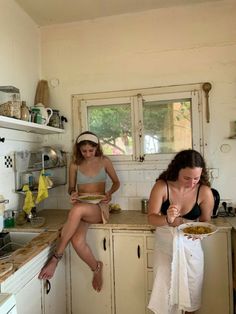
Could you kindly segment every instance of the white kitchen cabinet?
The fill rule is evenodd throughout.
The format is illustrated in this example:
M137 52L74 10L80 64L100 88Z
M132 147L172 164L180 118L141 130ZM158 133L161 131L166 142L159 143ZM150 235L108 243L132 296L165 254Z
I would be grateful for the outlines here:
M42 285L41 280L38 279L38 275L36 275L16 294L15 293L17 314L42 314Z
M93 274L89 267L78 257L72 246L70 248L71 256L71 308L73 314L90 314L94 313L99 314L112 314L112 296L111 273L111 258L110 251L111 253L110 240L110 230L100 229L89 229L87 236L87 241L96 259L103 261L103 285L102 289L99 293L94 290L92 286L92 282Z
M66 287L66 259L65 255L67 251L66 251L63 257L58 264L54 275L52 279L43 281L43 298L44 310L44 314L63 314L67 313Z
M50 281L51 290L48 284L46 288L45 286L46 281L38 279L38 275L41 269L45 264L54 249L54 245L47 248L40 253L9 277L5 281L1 283L1 292L14 294L16 298L17 314L67 314L66 281L66 265L65 261L66 255L66 251L63 258L59 263L53 278ZM47 294L47 287L49 291Z
M95 292L91 286L92 274L90 270L77 256L73 249L71 251L71 274L72 314L90 314L94 313L103 314L148 314L153 313L147 307L152 289L153 279L153 256L155 236L151 231L147 230L89 229L88 236L88 241L96 257L104 262L104 285L103 290L99 293ZM200 314L233 314L232 262L231 249L231 230L222 228L215 234L203 240L203 246L205 258L205 272L203 292L202 306L200 310L195 313ZM104 239L108 239L105 241L107 250L103 249ZM108 243L111 236L111 244Z
M205 261L204 282L202 300L202 306L200 310L195 313L200 314L207 314L211 313L218 314L233 314L233 302L232 271L232 263L231 240L231 236L230 232L220 231L215 234L211 236L204 239L203 244Z
M202 243L203 244L205 264L204 281L202 299L202 305L200 310L196 311L196 314L233 314L232 275L232 266L231 243L231 236L229 228L228 230L221 230L215 234L204 239ZM148 288L149 294L151 293L152 281L152 270L153 262L152 260L153 256L152 251L154 248L154 235L150 236L147 236L147 246L149 259L148 266ZM151 311L146 313L152 313Z
M114 263L114 277L115 313L118 314L144 314L146 310L146 298L145 275L145 260L146 256L145 252L144 243L145 239L143 233L124 233L122 232L113 234Z

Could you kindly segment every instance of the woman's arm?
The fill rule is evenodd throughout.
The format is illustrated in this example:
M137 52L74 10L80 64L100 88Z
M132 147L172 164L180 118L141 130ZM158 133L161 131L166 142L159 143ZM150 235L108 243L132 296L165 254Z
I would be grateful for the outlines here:
M106 190L106 194L110 199L108 200L111 200L111 196L114 192L118 190L120 186L120 182L115 170L111 161L108 157L104 157L104 163L105 169L110 178L112 182L112 184L111 188L107 191Z
M72 162L71 161L69 168L69 183L68 192L71 196L71 193L76 191L77 189L76 185L77 177L77 168L78 166Z
M160 209L165 198L166 194L166 183L162 180L158 180L153 187L150 195L148 207L148 221L151 225L158 226L170 225L167 220L167 216L165 215L161 215Z
M199 196L199 203L201 210L201 216L199 217L199 221L203 222L210 221L211 219L212 214L214 206L214 199L213 194L210 188L211 187L206 186L202 185L204 186L201 186Z

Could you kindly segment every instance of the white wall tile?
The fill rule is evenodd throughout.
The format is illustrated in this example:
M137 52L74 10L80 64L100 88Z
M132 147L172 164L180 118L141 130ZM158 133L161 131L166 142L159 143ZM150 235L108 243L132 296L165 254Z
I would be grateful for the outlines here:
M128 201L128 210L140 210L141 212L141 199L143 198L129 198Z

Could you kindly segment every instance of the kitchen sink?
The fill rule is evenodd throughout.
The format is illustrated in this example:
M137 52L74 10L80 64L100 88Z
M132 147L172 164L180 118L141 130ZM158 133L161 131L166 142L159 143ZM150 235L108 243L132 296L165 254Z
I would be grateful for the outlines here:
M35 232L17 232L13 231L11 232L1 232L0 235L0 260L8 257L12 254L11 253L27 244L28 243L34 238L40 234L41 233Z

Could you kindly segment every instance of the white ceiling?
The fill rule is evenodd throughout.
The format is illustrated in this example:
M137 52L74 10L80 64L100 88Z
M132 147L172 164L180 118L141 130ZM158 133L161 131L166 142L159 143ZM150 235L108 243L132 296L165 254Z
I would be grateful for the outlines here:
M218 1L220 0L35 0L15 0L23 9L39 26L43 26L55 24L67 23L90 19L127 13L131 13L166 7L189 5L193 5L204 2L209 2Z

